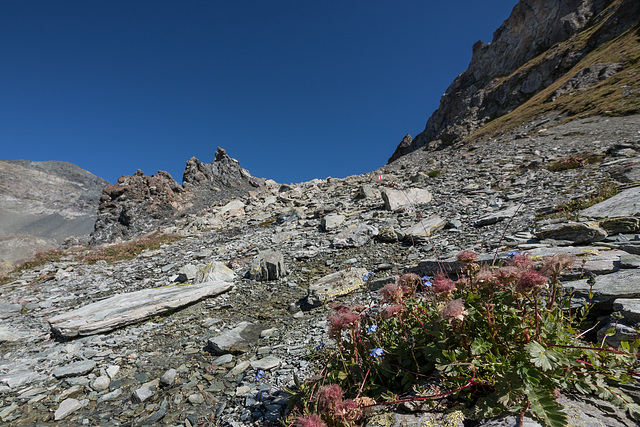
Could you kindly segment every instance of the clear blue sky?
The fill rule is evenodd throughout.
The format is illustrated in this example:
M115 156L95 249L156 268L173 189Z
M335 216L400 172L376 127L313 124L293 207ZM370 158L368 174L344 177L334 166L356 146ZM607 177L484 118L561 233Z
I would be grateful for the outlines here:
M493 33L509 15L517 0L453 1L417 0L386 1L220 0L179 1L151 0L23 0L2 2L0 10L0 159L67 160L113 183L120 176L142 169L148 176L165 169L180 183L186 161L193 156L210 163L218 145L254 175L288 183L365 173L384 165L405 133L419 134L451 81L468 66L474 41L490 41Z

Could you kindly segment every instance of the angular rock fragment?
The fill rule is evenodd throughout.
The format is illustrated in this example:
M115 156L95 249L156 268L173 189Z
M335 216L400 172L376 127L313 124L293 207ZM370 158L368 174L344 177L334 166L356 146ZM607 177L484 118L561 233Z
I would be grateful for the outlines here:
M62 378L78 376L87 374L93 370L96 366L96 362L90 360L86 361L83 361L72 363L68 365L58 368L53 372L53 376L57 378Z
M238 353L243 353L247 351L251 345L257 341L260 336L261 331L263 330L262 326L246 322L240 322L233 330L226 331L219 335L208 340L207 348L215 354Z
M347 294L356 290L363 286L364 283L363 278L369 272L363 268L352 268L354 269L343 270L323 277L313 284L309 286L309 292L323 299L324 299Z
M404 240L409 241L416 240L420 240L430 236L436 231L443 228L446 224L446 221L439 217L435 216L430 218L422 220L417 223L408 229L404 230Z
M398 190L387 188L382 191L382 196L386 210L395 211L409 207L413 207L431 202L432 198L432 194L428 190L419 188L412 188L405 190Z
M199 270L196 279L196 283L213 282L223 281L224 282L229 282L233 281L236 277L236 273L221 262L214 261L207 264Z
M567 289L574 291L574 300L581 299L587 302L590 290L593 292L593 304L604 310L612 310L614 300L621 298L640 298L640 270L635 269L631 270L622 270L595 278L595 283L592 288L586 279L568 282L562 285Z
M564 224L554 224L542 227L536 231L536 237L542 240L547 239L571 241L576 244L582 244L596 242L604 240L607 236L606 232L595 224L591 223L568 223Z
M259 253L253 261L248 275L251 280L266 281L277 280L286 275L286 271L283 254L279 251L273 250L266 250Z
M613 305L613 310L619 313L623 317L624 321L632 325L640 324L640 298L620 298L614 300Z
M378 231L375 227L365 224L358 224L342 231L336 235L332 241L332 245L336 248L360 247L366 244L373 236L377 235Z
M635 187L623 191L610 198L583 210L579 213L583 216L594 218L608 218L638 216L640 215L640 187Z
M67 416L81 408L82 406L81 402L76 399L68 398L61 402L57 410L55 411L54 416L55 422L63 419Z
M639 219L635 217L618 217L616 218L611 218L599 221L599 227L605 230L608 235L622 234L629 233L633 233L637 232L640 228Z
M346 217L344 215L336 214L330 214L321 219L321 224L322 228L326 231L330 231L337 228L344 222Z
M479 227L496 223L512 217L517 214L518 210L518 206L514 206L495 212L489 213L483 216L477 220L474 224L475 227Z
M152 316L196 302L204 298L215 296L228 291L233 288L233 284L225 282L207 282L203 283L185 286L176 285L158 288L146 289L130 293L118 294L104 300L89 304L78 309L48 319L54 333L62 337L71 338L78 336L91 335L109 331L147 319Z

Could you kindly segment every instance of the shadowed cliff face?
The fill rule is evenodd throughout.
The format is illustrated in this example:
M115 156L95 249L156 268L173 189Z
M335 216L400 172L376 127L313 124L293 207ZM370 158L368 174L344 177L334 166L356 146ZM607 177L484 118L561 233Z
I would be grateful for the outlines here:
M79 241L87 240L97 216L98 203L101 192L110 183L70 163L57 161L36 162L21 160L14 161L0 160L0 262L7 265L30 258L37 252L57 248L67 239L74 236Z
M108 242L118 239L127 239L139 234L150 231L166 223L178 216L206 208L216 201L231 197L244 195L250 190L261 186L266 180L254 177L246 170L241 168L238 161L229 157L224 149L218 147L213 163L203 163L194 157L187 162L183 178L183 185L178 184L169 173L161 171L150 177L139 170L133 175L119 177L118 183L105 188L100 199L100 205L94 231L91 236L91 244Z
M510 16L496 32L490 45L479 41L473 47L473 55L468 69L456 78L442 97L439 107L428 120L424 131L415 137L409 145L400 143L389 162L422 147L437 148L455 143L492 120L510 112L569 73L576 74L575 66L597 48L621 35L639 22L640 4L637 0L521 0L514 8ZM612 63L601 73L586 73L585 81L590 79L592 86L611 76L626 64ZM577 82L581 90L588 89L587 85Z

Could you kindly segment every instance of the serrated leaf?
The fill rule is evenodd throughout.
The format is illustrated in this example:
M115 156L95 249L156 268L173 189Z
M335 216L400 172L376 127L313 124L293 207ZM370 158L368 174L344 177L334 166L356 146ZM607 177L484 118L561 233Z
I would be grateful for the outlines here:
M480 337L474 340L471 345L471 351L473 355L480 355L485 353L490 349L492 344L489 342Z
M627 409L630 417L636 421L640 421L640 405L633 403L631 403L627 405Z
M525 347L531 357L530 361L537 367L541 368L545 371L551 370L555 368L561 360L561 355L556 351L546 348L537 342L534 341L527 344Z
M525 386L525 392L530 403L530 410L531 414L545 425L551 427L563 427L567 426L567 415L563 412L563 408L556 400L551 393L544 389L537 387Z

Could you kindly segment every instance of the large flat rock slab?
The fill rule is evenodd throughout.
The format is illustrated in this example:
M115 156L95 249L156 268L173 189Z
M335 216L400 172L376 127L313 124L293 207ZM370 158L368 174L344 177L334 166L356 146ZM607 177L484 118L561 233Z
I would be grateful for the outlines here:
M48 320L55 334L62 337L67 338L97 334L106 332L147 319L153 316L191 304L208 297L212 297L228 291L233 288L233 284L226 282L205 282L200 284L186 285L176 285L158 288L146 289L129 293L117 294L111 297L82 307L67 313L53 317Z
M634 187L623 191L604 201L585 209L580 212L583 216L594 218L604 218L623 217L636 216L640 215L640 187Z
M565 288L574 292L575 296L586 301L590 290L593 292L593 303L600 306L604 309L612 309L614 300L621 298L629 298L631 299L640 298L640 270L636 269L630 270L622 270L595 278L595 282L592 289L586 280L571 281L564 284Z

